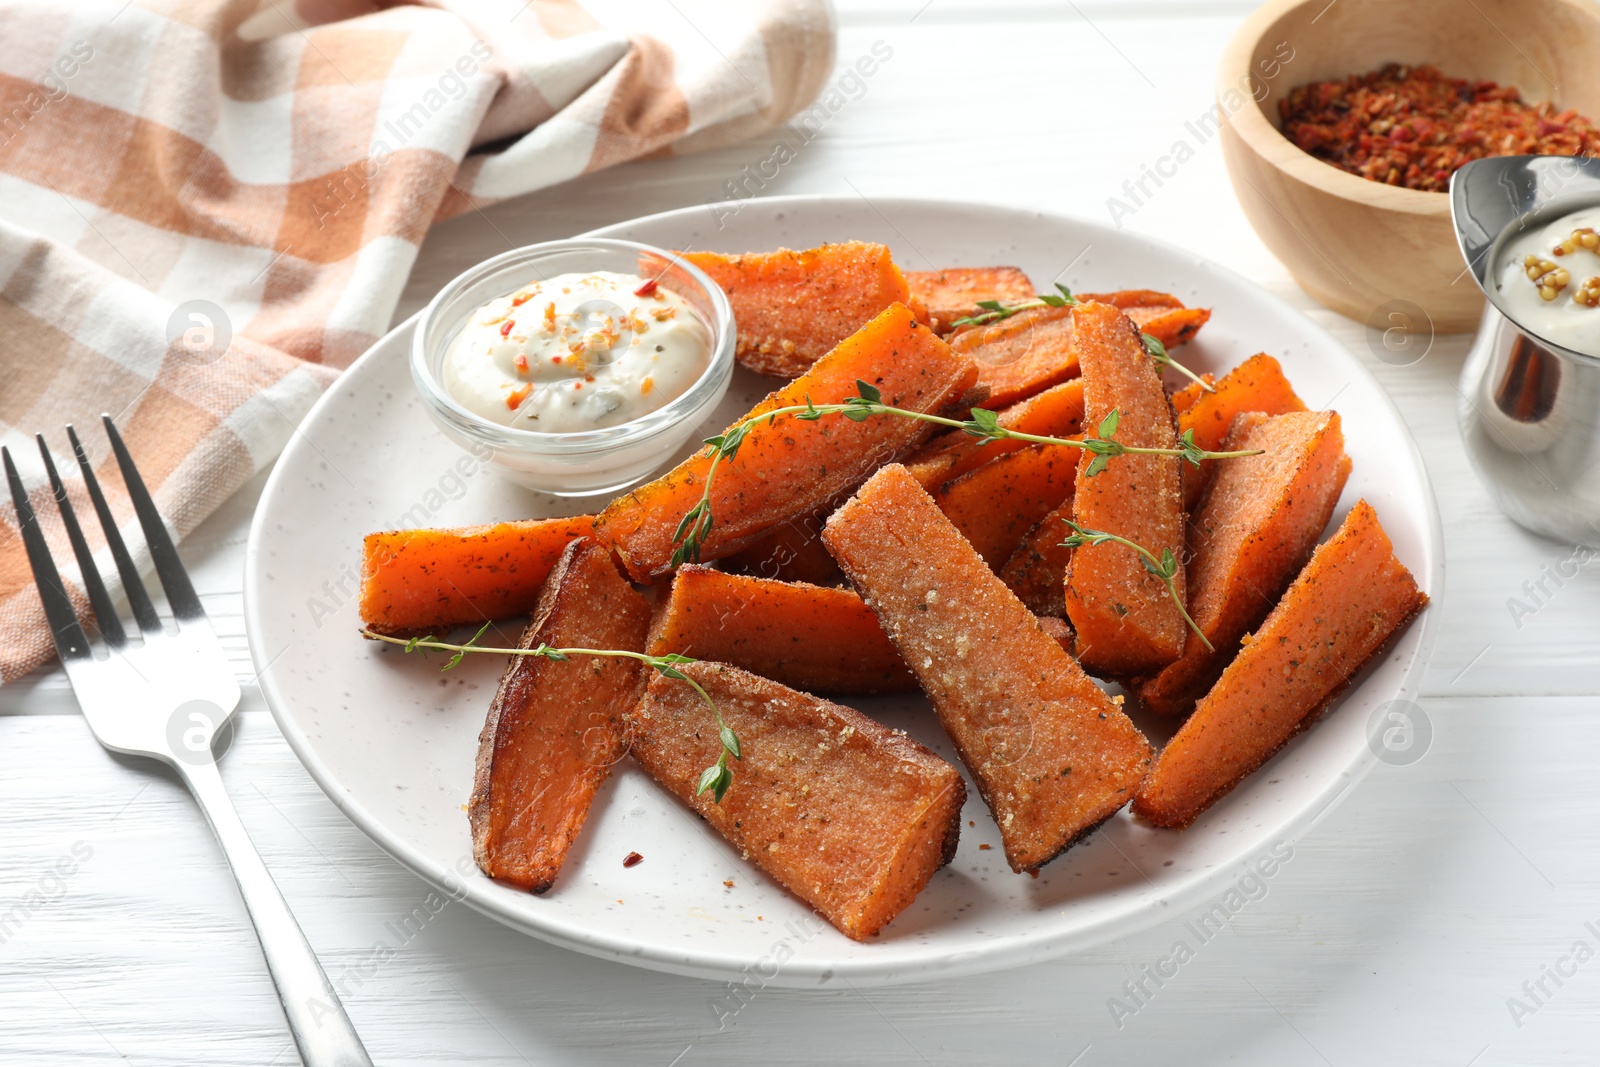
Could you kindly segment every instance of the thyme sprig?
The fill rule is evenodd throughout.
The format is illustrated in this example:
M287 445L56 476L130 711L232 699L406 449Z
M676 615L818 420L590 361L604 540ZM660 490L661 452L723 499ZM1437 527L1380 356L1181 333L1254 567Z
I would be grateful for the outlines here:
M491 624L485 623L473 637L463 644L445 642L431 635L401 638L380 634L367 629L360 631L365 638L402 646L406 653L419 652L425 657L428 651L449 651L453 654L440 671L448 671L459 665L468 652L544 658L554 661L566 661L573 655L634 659L656 670L663 676L688 683L713 712L718 728L720 750L717 762L705 769L697 783L696 796L712 790L715 802L719 803L734 780L727 758L742 759L739 739L723 718L718 706L699 682L679 670L679 666L697 662L694 658L674 653L659 656L627 650L568 647L553 647L543 643L528 649L484 646L477 643Z
M1146 332L1141 332L1141 337L1147 351L1155 362L1163 368L1170 367L1189 379L1205 392L1212 393L1216 391L1213 385L1171 357L1162 341L1153 335Z
M1055 282L1056 293L1037 294L1033 300L1008 305L996 300L979 300L976 306L984 310L979 314L952 320L952 327L985 325L1008 318L1024 310L1048 307L1070 307L1080 303L1067 286Z
M1008 318L1022 311L1047 307L1071 307L1081 303L1065 285L1054 283L1058 293L1037 295L1033 300L1007 305L995 300L978 301L977 306L983 310L980 314L957 319L952 322L952 327L985 325ZM1163 368L1170 367L1191 380L1206 392L1216 392L1212 385L1180 363L1173 359L1160 339L1151 334L1141 331L1141 338L1147 351L1155 362Z
M1190 628L1209 651L1214 651L1213 646L1190 615L1176 587L1177 561L1170 547L1163 549L1159 559L1146 548L1126 538L1104 531L1088 529L1071 520L1063 520L1075 532L1060 544L1064 547L1076 548L1085 545L1098 545L1110 542L1123 545L1137 551L1146 570L1164 582L1169 595Z
M967 421L886 405L877 387L857 379L858 394L840 403L792 405L766 412L704 441L711 451L700 500L686 512L675 531L671 566L699 561L703 545L714 525L710 499L713 481L719 464L733 460L750 431L762 423L770 425L783 415L805 421L819 421L823 416L837 414L857 423L876 416L891 415L958 429L985 442L1005 439L1078 448L1094 454L1086 470L1087 477L1098 475L1115 455L1136 454L1176 456L1198 468L1202 460L1234 458L1259 454L1261 450L1217 452L1204 450L1195 443L1192 430L1184 432L1176 449L1126 445L1114 439L1122 415L1114 408L1099 424L1094 435L1073 439L1023 433L999 425L997 412L980 408L971 409Z

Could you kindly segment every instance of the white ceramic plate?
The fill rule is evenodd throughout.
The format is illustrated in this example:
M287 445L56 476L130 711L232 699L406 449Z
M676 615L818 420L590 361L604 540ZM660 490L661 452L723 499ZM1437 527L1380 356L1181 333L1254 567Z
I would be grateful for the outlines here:
M278 462L255 517L246 561L246 616L259 682L285 736L318 783L359 827L417 874L506 925L575 950L669 972L730 979L747 972L767 984L888 983L1002 968L1063 954L1136 930L1216 892L1276 844L1293 840L1343 797L1374 759L1365 738L1369 719L1386 701L1415 695L1438 610L1427 611L1318 724L1182 833L1151 829L1123 814L1031 879L1008 871L993 820L971 791L958 854L905 913L868 944L851 943L746 862L636 768L624 762L601 792L555 889L540 898L492 883L473 867L465 805L472 784L476 739L503 662L475 656L455 671L361 640L353 595L363 534L404 525L453 525L571 513L578 507L504 484L447 443L425 416L408 376L409 322L367 352L316 406ZM1004 263L1023 266L1042 290L1058 280L1077 290L1153 287L1214 310L1212 320L1181 356L1192 368L1221 372L1259 350L1276 355L1307 404L1338 409L1355 467L1335 522L1363 495L1376 506L1401 558L1431 595L1442 589L1442 537L1428 476L1396 408L1354 357L1301 314L1241 278L1188 252L1070 218L970 204L931 201L778 198L750 201L720 229L704 207L661 214L599 232L668 247L742 251L855 239L884 242L907 268ZM921 697L859 701L859 706L956 761L950 746ZM708 433L716 432L772 386L742 369ZM513 622L495 640L514 644L519 627ZM623 868L631 850L644 862Z

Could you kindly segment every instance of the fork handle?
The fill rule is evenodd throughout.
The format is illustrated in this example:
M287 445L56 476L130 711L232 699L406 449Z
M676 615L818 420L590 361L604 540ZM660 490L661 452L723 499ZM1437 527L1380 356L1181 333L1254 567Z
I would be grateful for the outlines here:
M309 944L241 822L214 763L191 764L181 761L176 764L216 835L236 879L302 1061L308 1067L371 1067L371 1060Z

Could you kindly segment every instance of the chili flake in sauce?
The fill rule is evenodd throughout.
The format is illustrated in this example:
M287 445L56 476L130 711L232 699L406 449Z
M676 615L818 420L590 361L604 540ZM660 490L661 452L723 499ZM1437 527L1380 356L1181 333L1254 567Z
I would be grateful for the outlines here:
M1296 87L1279 104L1283 134L1299 148L1321 160L1369 180L1424 191L1447 192L1450 175L1468 161L1487 157L1530 154L1575 156L1600 154L1600 131L1591 120L1570 109L1558 112L1550 101L1535 105L1524 103L1515 87L1448 77L1433 67L1391 64L1373 73Z

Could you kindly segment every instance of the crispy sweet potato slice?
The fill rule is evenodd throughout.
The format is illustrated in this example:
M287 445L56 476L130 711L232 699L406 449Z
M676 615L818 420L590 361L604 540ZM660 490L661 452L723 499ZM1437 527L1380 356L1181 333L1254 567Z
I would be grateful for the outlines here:
M893 303L908 303L911 290L886 246L852 241L801 251L782 249L773 252L730 255L708 252L687 252L683 257L707 273L727 293L737 324L736 359L758 373L794 378L806 372L813 363Z
M998 571L1017 549L1027 532L1055 507L1072 494L1080 450L1060 445L1033 444L1019 451L1008 452L946 483L933 495L938 506L991 568Z
M702 547L701 560L717 560L745 548L777 525L804 519L856 485L882 463L919 446L930 432L922 421L889 416L859 422L827 415L815 423L788 418L758 423L747 435L734 461L719 464L710 495L715 526ZM917 322L904 305L895 304L839 345L794 382L768 396L740 421L759 420L763 413L793 405L837 403L857 394L857 379L877 385L885 403L922 412L941 411L966 395L976 379L976 367ZM652 581L670 570L678 523L701 498L711 458L701 450L658 479L613 501L596 520L595 536L614 547L634 581Z
M820 530L829 508L824 513L776 526L747 547L720 560L720 566L729 572L788 582L798 582L821 586L836 585L844 579L842 573L820 540Z
M1210 687L1235 652L1243 634L1260 623L1307 560L1332 513L1344 484L1343 441L1339 417L1334 413L1297 412L1278 416L1241 415L1225 443L1229 450L1261 449L1263 454L1222 462L1213 485L1189 525L1188 601L1190 613L1215 649L1209 652L1196 635L1189 632L1183 656L1136 689L1143 704L1164 714L1186 714Z
M1022 542L999 572L1001 579L1035 615L1042 617L1065 617L1064 585L1066 574L1074 550L1062 543L1071 532L1064 522L1073 516L1071 495L1051 511L1026 534Z
M960 476L1005 453L1029 447L1027 442L1013 439L983 440L959 430L952 430L932 439L905 464L923 486L931 491L953 478ZM999 411L997 421L1002 428L1035 435L1064 437L1078 434L1082 428L1083 404L1082 381L1071 379Z
M1127 309L1126 313L1142 331L1156 337L1167 348L1177 347L1188 342L1210 318L1210 310L1203 308L1180 307L1175 308L1157 307L1136 307Z
M1174 396L1175 408L1181 395L1187 401L1179 417L1179 433L1193 430L1196 443L1206 451L1218 450L1238 414L1251 411L1274 415L1307 410L1286 379L1277 360L1267 354L1258 354L1247 359L1214 384L1215 392L1207 393L1192 384ZM1192 510L1209 482L1219 461L1205 460L1198 469L1185 464L1182 475L1185 506Z
M1181 417L1206 391L1200 384L1192 382L1171 394L1170 398L1174 411L1180 418L1180 434L1183 428ZM1209 373L1202 373L1200 377L1206 386L1214 388L1216 383L1215 376Z
M591 532L593 516L521 521L458 528L398 530L368 534L364 541L359 611L364 624L375 632L390 634L437 630L456 625L514 616L531 610L553 565L572 541Z
M1389 637L1407 623L1428 601L1408 571L1394 556L1390 542L1370 505L1359 501L1333 538L1318 548L1284 596L1167 746L1135 799L1134 813L1159 826L1179 828L1187 825L1318 716Z
M1078 300L1085 303L1105 303L1125 310L1137 308L1148 308L1155 309L1184 307L1183 303L1174 295L1158 291L1145 289L1135 289L1101 293L1083 293L1075 294Z
M477 864L491 877L540 894L550 888L584 822L596 791L625 751L624 716L643 694L642 666L635 660L574 656L564 661L514 656L504 672L480 736L474 785L468 810ZM608 551L586 537L569 545L550 574L533 620L518 645L526 649L539 645L644 651L650 605L619 573Z
M855 591L728 574L692 564L678 569L666 607L652 628L649 650L653 656L674 653L727 663L804 691L846 694L915 690L916 683L873 615Z
M971 356L979 365L978 385L988 393L981 406L997 410L1078 375L1078 365L1071 346L1071 308L1040 308L1022 311L997 322L960 331L951 336L951 346L957 352Z
M985 326L961 328L949 337L953 348L970 355L980 364L979 385L989 394L981 406L996 409L1023 399L1080 373L1071 342L1072 321L1069 307L1029 309ZM1120 309L1144 331L1149 332L1169 348L1186 343L1211 315L1207 309L1185 308L1171 295L1145 290L1129 290L1081 298L1083 303L1097 302Z
M1039 615L1035 617L1040 630L1058 644L1062 649L1070 654L1073 644L1073 637L1071 629L1062 618L1045 615Z
M1007 304L1023 302L1034 298L1035 289L1027 274L1014 266L971 268L951 268L935 271L907 271L905 277L914 299L920 299L928 308L931 328L942 335L949 332L955 319L980 313L979 301L992 300Z
M917 677L997 821L1009 864L1017 871L1037 869L1122 807L1149 765L1150 747L1145 738L992 572L902 465L881 468L828 522L823 537Z
M873 935L904 909L956 852L965 787L958 772L923 746L853 710L796 691L726 664L700 662L680 668L705 688L740 741L742 758L731 762L734 778L720 804L695 792L700 773L718 757L718 733L712 712L688 684L659 676L651 681L645 698L630 715L634 756L652 777L701 816L749 860L817 910L846 935L859 941Z
M1187 626L1163 582L1147 571L1140 555L1123 544L1107 543L1080 547L1073 554L1065 586L1066 613L1077 635L1078 658L1086 668L1116 676L1132 676L1157 670L1180 657ZM1084 369L1086 425L1097 426L1113 409L1121 413L1115 439L1128 446L1173 448L1177 439L1174 417L1156 366L1128 318L1109 304L1084 304L1074 308L1074 347ZM1091 454L1082 452L1073 504L1074 520L1085 528L1113 533L1133 541L1159 558L1168 549L1180 560L1176 588L1183 591L1184 516L1177 457L1131 454L1113 457L1097 476L1087 475Z

